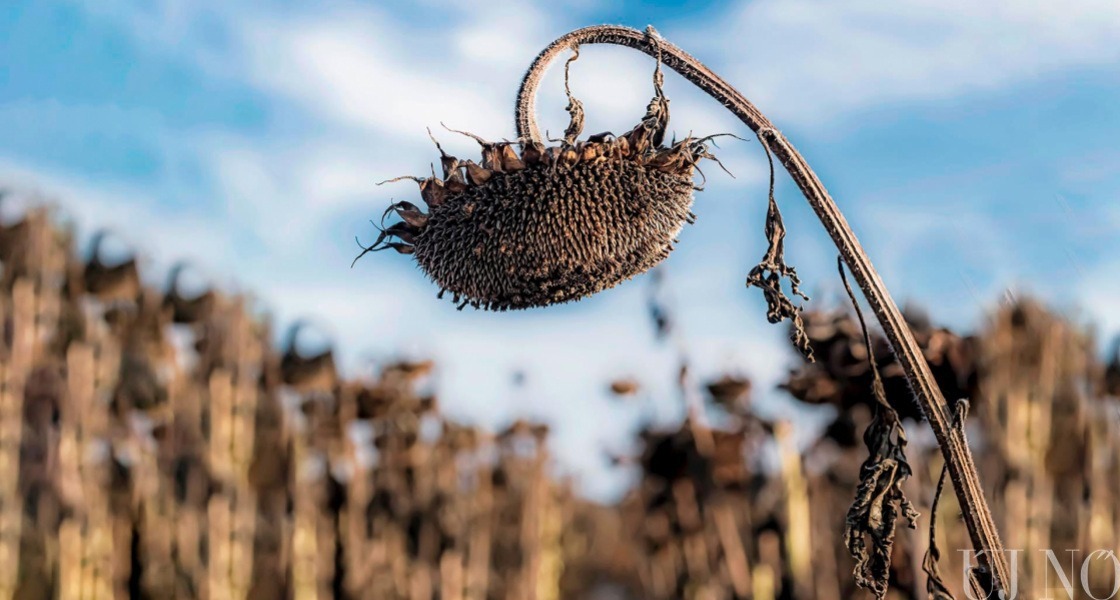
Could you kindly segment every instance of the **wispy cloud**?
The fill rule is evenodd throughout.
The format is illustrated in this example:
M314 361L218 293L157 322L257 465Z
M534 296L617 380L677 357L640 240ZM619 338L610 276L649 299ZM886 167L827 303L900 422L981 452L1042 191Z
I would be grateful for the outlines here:
M634 425L629 409L604 408L604 382L623 371L648 378L664 412L675 410L672 351L650 350L641 280L573 307L513 315L462 314L440 301L407 261L386 257L348 269L355 235L372 231L363 219L379 214L390 198L415 195L415 185L376 187L376 181L403 174L423 174L436 155L424 131L429 126L452 154L474 156L475 142L439 129L440 122L491 138L513 137L513 97L524 68L543 46L566 29L595 22L596 6L536 2L475 5L428 0L420 7L338 0L308 6L164 0L96 0L77 3L103 28L132 39L152 73L162 68L241 91L222 119L162 119L163 105L60 104L30 97L0 107L0 118L27 124L5 132L32 140L39 120L54 124L55 135L33 140L54 152L51 162L9 157L0 166L0 179L40 187L61 200L86 232L105 225L123 230L161 269L180 256L194 259L225 281L237 279L264 297L281 327L306 314L320 315L348 364L398 351L437 357L450 411L463 417L482 414L489 425L526 411L556 422L562 457L588 474L591 489L609 490L614 479L598 468L596 448ZM1030 150L974 165L895 163L896 174L865 167L877 157L843 136L857 129L853 116L902 105L982 96L1072 70L1120 64L1120 6L1112 0L1080 0L1074 5L1036 2L763 0L731 3L722 18L701 27L656 23L668 38L709 63L784 127L821 133L830 145L861 154L861 163L837 151L822 175L833 189L898 296L938 303L936 318L974 310L954 261L972 258L961 267L981 298L1027 272L1022 255L1055 239L992 225L1007 205L992 201L984 182L1032 175L1021 164L1012 176L991 171L993 161L1029 160ZM720 155L738 180L709 165L710 189L698 198L699 223L683 233L684 243L669 261L682 326L702 378L725 366L749 365L760 390L777 381L789 356L783 330L764 323L761 298L742 289L744 271L761 255L766 169L756 141L726 140ZM624 131L639 119L650 95L650 57L618 48L587 47L572 68L572 87L588 109L587 132ZM834 275L833 251L809 212L788 187L779 191L790 231L787 247L811 290ZM666 80L677 134L744 133L742 125L671 73ZM153 155L151 178L67 161L64 145L109 132L103 153L128 143ZM1071 157L1060 184L1085 195L1106 193L1115 156ZM1092 259L1076 292L1097 307L1108 306L1120 265ZM541 126L556 133L566 125L562 79L555 68L541 91ZM1103 240L1120 222L1120 211L1074 206ZM508 378L515 368L529 372L529 388L513 393ZM252 127L231 127L227 121L240 110L252 115ZM1098 309L1106 326L1120 329L1120 315ZM963 192L936 183L971 176ZM1103 242L1090 250L1093 258L1119 249ZM1049 211L1025 211L1015 219L1048 218ZM866 174L858 183L842 177L845 168Z
M1064 69L1112 64L1120 59L1120 4L1110 0L1079 0L1074 3L948 0L904 0L900 2L805 0L742 3L727 18L700 33L685 33L681 38L701 56L718 56L731 77L756 99L762 108L786 119L821 121L851 111L889 102L939 100L973 92L991 90Z
M217 276L223 275L213 269L227 264L228 257L236 254L234 232L214 227L212 217L161 205L145 189L123 184L107 184L101 180L95 182L64 172L55 172L6 160L0 160L0 182L13 195L9 201L18 202L26 207L39 204L57 207L61 211L57 218L76 225L80 244L87 242L95 231L106 230L119 237L145 260L145 274L159 279L175 262L185 259L204 264ZM218 281L232 285L232 279L226 275Z
M382 16L374 9L355 10L294 20L263 20L244 26L245 44L249 54L248 77L267 88L300 101L311 112L345 126L367 127L386 137L386 143L418 136L437 114L449 122L475 123L475 127L501 130L508 126L503 103L496 102L492 92L497 86L479 85L501 71L483 68L466 69L465 60L461 52L472 46L459 47L434 29L415 28ZM403 58L410 50L427 46L424 51L410 60Z

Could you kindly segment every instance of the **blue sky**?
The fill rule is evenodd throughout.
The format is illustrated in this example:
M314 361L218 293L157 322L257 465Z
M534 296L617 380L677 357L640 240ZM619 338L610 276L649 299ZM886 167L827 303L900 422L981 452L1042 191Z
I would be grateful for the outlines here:
M439 384L449 413L494 426L520 414L549 420L557 431L557 453L593 496L617 491L620 479L602 467L600 448L623 450L637 418L674 418L673 350L654 347L644 308L645 278L574 305L514 314L457 313L402 256L368 256L351 271L355 235L370 237L368 222L391 201L416 195L410 185L376 187L375 182L402 174L423 174L436 156L424 130L444 123L494 139L513 136L511 107L520 75L541 48L565 30L605 22L657 27L664 36L706 62L756 103L809 159L852 224L898 302L920 304L940 323L970 327L1007 291L1037 295L1099 328L1102 339L1120 332L1120 205L1113 201L1120 186L1120 5L1113 0L1054 2L939 0L772 0L689 4L579 1L502 3L228 2L189 0L51 2L7 1L0 8L0 181L60 204L85 234L109 225L149 258L147 274L158 283L176 258L187 257L222 287L253 292L281 327L304 315L314 317L353 373L400 353L440 360ZM697 197L698 223L684 231L680 248L667 263L667 276L683 339L703 379L728 369L750 375L763 390L772 387L792 360L780 329L766 324L761 293L743 288L744 275L764 252L765 171L758 142L727 140L719 154L736 179L709 168L709 188ZM626 130L641 116L649 97L650 58L622 48L590 47L573 66L573 88L588 110L587 131ZM777 194L789 229L787 253L820 306L840 301L833 247L794 187L783 177ZM666 83L677 133L747 132L714 103L671 74ZM652 398L629 406L612 403L603 385L617 375L633 375L646 382ZM543 126L560 131L565 123L561 82L554 72L541 92ZM797 408L778 393L764 392L758 402L768 414L802 418ZM477 153L474 142L441 131L443 145L463 157ZM510 374L519 368L528 374L525 388L512 390Z

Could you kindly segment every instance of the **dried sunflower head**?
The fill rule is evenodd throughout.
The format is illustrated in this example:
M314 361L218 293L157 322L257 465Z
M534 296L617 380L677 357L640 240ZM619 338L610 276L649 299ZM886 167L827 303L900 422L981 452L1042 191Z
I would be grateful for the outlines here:
M621 136L605 133L578 140L583 124L583 108L568 90L571 122L559 144L549 147L533 142L489 142L467 133L482 146L481 161L461 160L441 150L442 177L405 177L417 181L426 210L410 202L394 202L384 214L395 213L401 220L383 229L373 246L365 247L363 253L390 248L414 256L421 269L459 305L496 310L518 309L577 300L613 286L647 270L668 256L684 223L692 221L693 172L699 159L711 157L706 146L709 138L690 138L663 146L669 115L659 70L655 74L656 93L639 125Z

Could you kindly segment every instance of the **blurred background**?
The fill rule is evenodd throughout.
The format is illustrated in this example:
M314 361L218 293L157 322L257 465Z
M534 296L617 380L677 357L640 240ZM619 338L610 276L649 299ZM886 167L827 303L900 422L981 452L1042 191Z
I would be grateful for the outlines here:
M1117 543L1101 526L1115 521L1117 414L1112 340L1120 328L1120 211L1113 200L1119 188L1120 6L1110 0L1071 3L795 1L656 3L261 2L252 4L182 1L11 2L0 7L0 173L5 336L6 510L2 592L32 597L94 597L97 589L150 597L332 597L549 597L851 597L850 567L838 530L855 482L836 463L858 466L867 452L856 442L868 419L866 353L835 272L835 249L791 182L780 174L777 195L788 228L787 256L804 281L823 366L806 366L789 344L785 327L767 325L762 293L744 288L745 275L763 254L767 172L761 148L745 128L673 73L665 75L676 136L729 132L716 152L734 178L712 166L678 250L656 272L574 305L515 313L458 312L403 256L373 255L349 266L388 202L419 196L411 183L376 185L398 175L426 175L437 154L426 128L455 156L475 157L478 145L441 125L496 139L514 137L512 105L521 74L540 49L569 29L596 23L649 24L735 85L783 130L824 180L899 304L905 304L947 396L973 397L977 443L997 457L983 467L1005 533L1028 547L1063 539ZM643 116L654 61L623 48L594 46L572 65L572 90L587 108L587 132L628 130ZM925 425L909 424L917 472L912 498L925 514L938 466ZM540 92L542 127L558 133L567 123L561 76L554 70ZM922 534L914 533L894 578L902 590L922 590ZM587 530L641 545L616 552L561 534ZM808 580L809 547L836 553L815 581ZM916 417L898 373L886 370L903 413ZM955 542L941 545L953 561L966 542L949 516ZM1083 442L1066 460L1050 444L1064 438ZM362 576L392 571L393 583L374 590ZM1086 509L1058 524L1054 509L1072 502ZM713 467L724 434L729 466Z

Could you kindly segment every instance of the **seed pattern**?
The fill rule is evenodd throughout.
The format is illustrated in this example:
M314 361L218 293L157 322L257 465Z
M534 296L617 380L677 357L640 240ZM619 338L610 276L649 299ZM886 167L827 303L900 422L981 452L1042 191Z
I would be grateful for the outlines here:
M381 230L376 242L360 254L392 248L402 254L413 254L422 270L458 305L493 310L519 309L575 301L616 285L655 266L669 255L684 224L692 221L693 172L700 159L713 158L706 145L711 138L689 138L662 146L669 117L668 100L663 94L660 68L654 74L655 94L641 123L621 137L605 132L577 142L585 121L582 106L568 88L570 123L559 146L546 147L534 142L489 142L465 132L482 146L482 164L448 155L440 148L443 177L404 177L418 182L427 213L410 202L396 202L384 214L395 213L401 220ZM571 62L579 56L576 51L565 66L566 79Z
M494 309L519 308L551 304L584 297L650 268L669 254L673 240L687 217L691 203L691 185L688 177L644 169L621 161L575 165L559 176L546 169L533 169L495 178L488 186L472 188L432 210L428 227L416 239L416 260L436 283L475 304ZM646 232L643 236L630 235L634 230Z

